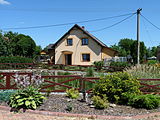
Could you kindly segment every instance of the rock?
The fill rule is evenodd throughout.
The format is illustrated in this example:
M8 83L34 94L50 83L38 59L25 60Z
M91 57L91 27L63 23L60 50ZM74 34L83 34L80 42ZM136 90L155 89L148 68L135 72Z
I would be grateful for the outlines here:
M88 102L88 105L93 105L93 101L89 101L91 102Z
M109 106L113 108L114 107L116 107L116 104L110 104Z
M90 108L95 108L95 106L94 105L90 105Z
M71 102L72 100L71 99L67 99L67 102Z

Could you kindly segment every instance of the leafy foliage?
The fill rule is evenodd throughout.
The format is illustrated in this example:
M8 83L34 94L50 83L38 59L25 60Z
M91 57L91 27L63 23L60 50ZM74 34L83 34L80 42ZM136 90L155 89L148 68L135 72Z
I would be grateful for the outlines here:
M106 97L101 98L100 96L94 96L91 98L95 107L95 108L99 109L103 109L108 107L109 105L108 101Z
M156 95L148 94L144 95L139 95L135 96L131 99L129 101L129 105L130 105L137 108L153 109L158 108L160 105L160 96Z
M96 61L92 64L94 64L97 69L97 70L101 70L104 65L104 62L102 61Z
M32 59L30 58L23 57L19 56L1 56L0 59L0 63L32 63Z
M125 39L121 39L118 44L119 45L114 45L110 48L112 48L118 51L119 52L119 56L123 57L127 57L127 55L131 55L134 63L137 63L137 53L134 51L137 51L137 41L135 40L130 39L126 38ZM143 62L144 57L146 54L147 50L145 45L144 42L140 42L140 61Z
M79 96L79 91L73 88L69 89L67 89L66 92L66 96L72 99L77 99Z
M101 79L101 80L97 82L93 90L93 92L95 95L102 96L106 95L107 96L109 101L112 102L119 103L123 103L123 94L129 93L136 94L141 94L140 90L139 89L140 85L138 80L133 78L132 76L125 72L121 72L117 73L114 73L110 75L108 75Z
M37 90L40 90L31 86L28 87L24 89L21 89L19 90L10 97L9 103L10 107L14 108L18 110L22 109L20 108L27 109L33 109L33 110L35 109L43 103L43 100L46 98Z
M132 66L128 63L126 62L114 62L114 61L110 63L110 70L113 71L122 71L124 68Z
M89 77L93 77L94 75L94 71L93 67L88 67L86 72L86 76Z
M22 34L14 33L10 31L9 32L5 32L4 35L1 31L0 34L0 56L22 56L29 57L33 58L38 52L38 54L40 53L40 49L36 49L36 45L33 39L29 36Z

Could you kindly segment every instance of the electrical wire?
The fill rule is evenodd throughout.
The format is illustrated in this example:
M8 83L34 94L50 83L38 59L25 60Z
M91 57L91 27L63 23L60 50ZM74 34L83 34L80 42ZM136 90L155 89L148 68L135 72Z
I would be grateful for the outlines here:
M146 21L159 30L160 30L160 28L154 24L149 20L141 14L140 14Z
M153 42L152 42L150 34L148 28L147 30L147 25L145 23L144 19L142 19L142 22L144 26L146 32L149 40L152 46L153 46Z
M5 30L12 29L28 29L43 28L51 27L62 26L74 24L82 23L93 22L105 20L110 19L121 17L136 14L134 13L130 13L128 14L124 14L110 17L102 18L93 19L89 20L80 21L67 23L57 24L50 25L36 26L22 27L17 27L3 28L1 28Z
M103 28L92 31L88 31L91 32L96 32L104 30L115 26L121 23L130 18L137 13L133 13L132 15L122 20L111 25Z

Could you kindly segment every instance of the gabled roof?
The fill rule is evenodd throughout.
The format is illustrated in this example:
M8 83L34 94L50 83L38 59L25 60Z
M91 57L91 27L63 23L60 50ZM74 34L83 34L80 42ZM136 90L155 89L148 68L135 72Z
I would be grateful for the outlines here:
M101 41L93 35L87 31L83 28L76 24L72 27L72 28L61 37L55 44L56 46L68 33L69 35L70 31L72 31L75 27L81 30L87 35L97 42L97 43L103 47L105 47L114 51L116 52L118 52L108 47L106 46L108 45L106 45Z
M48 51L48 49L53 49L54 44L50 44L46 47Z

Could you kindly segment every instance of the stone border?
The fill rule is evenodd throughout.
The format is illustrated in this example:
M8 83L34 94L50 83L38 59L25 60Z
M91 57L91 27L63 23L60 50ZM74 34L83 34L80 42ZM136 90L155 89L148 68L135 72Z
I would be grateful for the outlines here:
M27 110L26 113L36 114L47 115L54 116L65 117L63 116L70 117L81 117L93 119L102 119L107 120L111 119L116 120L121 120L136 119L140 119L156 116L160 116L160 112L146 114L142 115L130 116L131 117L127 116L113 116L99 115L95 115L79 114L68 113L56 112L45 111L33 110ZM10 111L11 108L6 106L0 106L0 110Z

